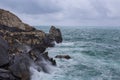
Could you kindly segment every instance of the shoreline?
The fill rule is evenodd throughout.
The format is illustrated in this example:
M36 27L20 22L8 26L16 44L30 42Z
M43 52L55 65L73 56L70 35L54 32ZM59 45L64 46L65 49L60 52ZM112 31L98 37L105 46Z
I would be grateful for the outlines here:
M49 57L48 54L48 52L46 52L46 48L50 47L54 47L55 45L55 43L53 42L60 43L62 42L62 35L60 29L53 26L52 25L49 31L49 33L46 33L41 30L37 30L37 29L33 27L28 25L29 24L24 23L16 16L10 12L2 9L0 9L0 29L0 45L1 49L0 60L0 79L9 80L30 80L30 78L31 74L29 69L32 64L36 64L34 65L38 66L37 69L38 71L42 71L46 73L49 73L49 71L47 68L46 64L49 63L51 65L55 66L57 65L55 60L54 59ZM44 63L44 61L47 62L47 63Z

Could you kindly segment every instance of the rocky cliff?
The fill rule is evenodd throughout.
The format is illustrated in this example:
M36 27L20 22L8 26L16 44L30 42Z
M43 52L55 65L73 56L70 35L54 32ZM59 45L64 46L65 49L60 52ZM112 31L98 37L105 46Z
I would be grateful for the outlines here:
M10 27L14 27L24 30L28 31L35 30L35 28L27 24L22 22L17 16L10 12L2 9L0 9L0 24L5 25Z
M2 9L0 9L0 79L3 80L30 80L30 78L31 74L29 69L32 63L33 64L40 66L38 68L39 71L49 72L44 65L44 64L41 63L43 59L50 63L50 64L55 66L57 62L48 56L48 52L46 52L46 48L50 47L54 47L55 43L54 43L56 40L56 43L61 43L62 41L62 37L60 29L57 28L53 26L52 25L49 31L49 33L46 33L41 30L38 30L31 26L27 24L22 22L17 16L10 12Z

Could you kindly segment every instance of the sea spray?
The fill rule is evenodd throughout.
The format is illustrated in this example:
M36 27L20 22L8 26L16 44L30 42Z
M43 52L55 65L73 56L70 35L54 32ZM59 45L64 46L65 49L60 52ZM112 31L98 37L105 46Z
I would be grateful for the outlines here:
M30 69L31 76L31 80L43 80L52 79L53 80L52 77L53 79L52 74L54 74L55 69L58 69L54 66L53 66L51 62L43 57L43 55L46 53L40 53L39 51L35 51L37 52L33 52L38 55L38 57L36 61L34 62L31 61L30 64L31 64ZM27 53L31 51L33 49L29 46L24 44L20 46L19 45L19 50L22 52Z
M49 56L53 57L59 54L67 54L71 56L73 58L69 60L57 59L56 59L58 70L54 70L53 69L54 73L47 74L43 72L39 72L35 69L34 68L30 70L34 73L31 77L31 80L120 80L120 40L120 29L98 29L87 29L81 28L76 30L75 26L74 28L62 28L63 30L63 36L64 40L62 44L56 45L56 47L51 49L52 48L48 49L49 55ZM39 29L43 28L48 29L47 27L42 27Z
M43 59L42 60L42 61L38 63L41 65L36 64L38 65L34 64L32 64L30 68L31 76L31 80L54 80L54 79L56 75L57 70L59 73L60 69L55 66L51 65L50 62ZM48 71L46 73L44 70L44 69Z

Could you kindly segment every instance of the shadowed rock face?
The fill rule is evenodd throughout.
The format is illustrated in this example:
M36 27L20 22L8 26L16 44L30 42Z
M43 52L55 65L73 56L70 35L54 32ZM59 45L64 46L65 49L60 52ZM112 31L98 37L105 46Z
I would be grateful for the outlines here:
M52 25L49 31L50 34L53 35L54 38L57 43L61 43L63 39L62 40L62 35L60 29L56 28L53 26Z
M7 42L2 39L2 37L0 37L0 67L5 65L9 63L9 57L8 50L8 46Z
M22 79L23 80L30 80L30 70L29 72L30 63L32 63L32 62L29 57L30 56L28 56L25 54L19 54L21 55L16 55L14 60L14 64L9 67L11 68L9 68L13 75Z

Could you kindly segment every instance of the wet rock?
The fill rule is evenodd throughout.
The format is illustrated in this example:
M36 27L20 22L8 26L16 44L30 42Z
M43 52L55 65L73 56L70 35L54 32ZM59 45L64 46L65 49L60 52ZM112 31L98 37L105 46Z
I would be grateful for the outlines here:
M4 69L0 68L0 80L17 80L15 79L20 80L16 78L11 74L9 70Z
M38 67L37 66L37 70L42 71L46 73L50 73L50 71L49 66L52 65L48 62L50 61L45 60L42 56L38 56L40 57L35 61L35 63Z
M16 55L14 60L14 64L9 67L10 70L13 75L19 78L21 78L21 80L30 80L30 70L29 72L30 63L32 63L32 62L28 56L27 54L19 54L21 55Z
M56 66L56 62L52 57L51 59L48 55L48 52L46 52L39 54L39 55L35 61L35 63L38 67L37 68L38 71L42 71L46 73L50 73L50 66Z
M49 61L50 61L52 65L56 66L57 65L55 60L52 58L50 58Z
M54 40L55 42L54 36L51 34L46 34L46 37L42 40L44 41L44 45L47 47L54 47L55 45Z
M48 52L44 52L42 55L42 56L47 62L48 60L50 64L56 66L56 62L52 57L51 59L48 55Z
M10 72L9 71L4 69L0 69L0 79L3 80L9 80L10 77L9 76Z
M72 58L68 55L59 55L55 56L55 58L58 58L63 59L61 58L66 59L70 59Z
M0 67L3 66L7 65L9 62L9 58L8 49L8 45L6 41L2 39L1 35L0 38Z
M55 40L57 43L61 43L63 39L62 40L62 35L60 29L57 28L53 26L52 25L49 31L50 35L51 33L55 39Z

